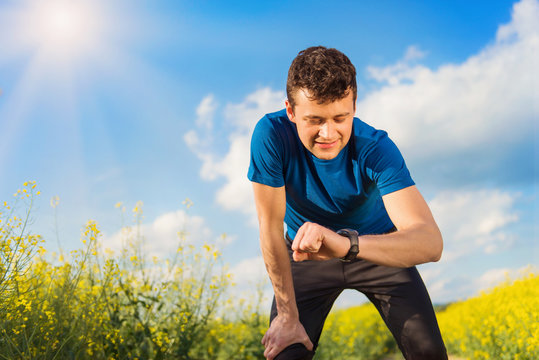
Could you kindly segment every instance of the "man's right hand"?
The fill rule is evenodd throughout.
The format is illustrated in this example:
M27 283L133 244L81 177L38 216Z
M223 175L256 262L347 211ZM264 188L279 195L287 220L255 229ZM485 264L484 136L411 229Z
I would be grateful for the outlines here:
M272 321L269 328L262 339L262 343L265 347L264 355L268 360L272 360L283 350L288 346L297 343L302 343L311 352L313 348L313 345L304 328L297 318L293 319L287 318L277 315Z

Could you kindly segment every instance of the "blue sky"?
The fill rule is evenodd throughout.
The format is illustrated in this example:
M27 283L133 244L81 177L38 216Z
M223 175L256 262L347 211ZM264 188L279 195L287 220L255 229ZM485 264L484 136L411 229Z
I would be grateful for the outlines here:
M530 264L538 266L537 227L537 157L539 6L537 1L340 2L338 6L320 1L271 2L83 1L3 1L0 7L0 199L8 201L25 180L36 180L41 191L34 214L33 231L45 236L47 249L55 250L54 212L48 202L53 195L61 197L57 212L61 245L67 249L80 247L80 230L88 219L94 219L102 226L104 247L118 248L121 217L114 205L120 201L130 210L138 200L144 201L144 230L149 241L148 252L164 256L173 248L176 230L186 226L193 242L216 241L222 232L228 235L226 243L221 243L224 261L230 265L240 288L250 289L248 284L264 276L250 185L246 178L250 132L262 114L283 108L286 72L297 52L313 44L335 47L346 53L357 67L359 85L358 116L370 125L387 130L402 151L417 185L428 201L444 235L445 251L441 262L420 267L435 303L467 297ZM345 306L363 299L347 293L339 304ZM181 203L188 197L195 205L187 210Z

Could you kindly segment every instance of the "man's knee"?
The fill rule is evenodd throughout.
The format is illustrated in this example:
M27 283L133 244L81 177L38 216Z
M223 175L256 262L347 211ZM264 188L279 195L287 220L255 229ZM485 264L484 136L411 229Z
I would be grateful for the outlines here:
M405 355L406 359L416 360L447 360L448 358L445 346L444 346L443 342L433 341L425 341L420 343L416 343L413 347L410 348L405 351Z
M448 358L445 346L441 336L437 336L433 334L431 335L410 337L401 343L404 347L403 352L406 358L410 360L447 360Z
M315 351L309 351L302 343L296 343L291 345L286 348L275 357L275 360L310 360L313 358Z
M401 342L406 359L433 360L447 360L447 352L436 322L432 323L428 326L422 321L421 317L413 317L407 321L401 334Z

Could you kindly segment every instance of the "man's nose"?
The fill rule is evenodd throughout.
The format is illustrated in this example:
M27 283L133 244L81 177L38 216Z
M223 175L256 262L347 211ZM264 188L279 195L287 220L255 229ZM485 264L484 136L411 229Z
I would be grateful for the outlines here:
M331 123L330 121L326 121L320 126L319 135L322 138L329 139L333 139L333 136L335 131L335 127Z

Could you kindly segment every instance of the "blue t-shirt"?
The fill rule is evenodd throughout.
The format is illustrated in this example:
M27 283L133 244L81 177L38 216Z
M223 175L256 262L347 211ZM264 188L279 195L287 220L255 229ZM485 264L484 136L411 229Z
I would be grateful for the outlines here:
M313 222L334 230L349 228L357 230L361 234L378 234L386 232L391 229L393 225L385 209L381 196L414 185L401 153L384 131L375 129L354 117L352 135L349 142L333 160L320 160L304 147L299 138L295 124L289 120L284 110L265 115L257 124L251 138L251 157L248 175L249 180L274 187L285 186L286 196L286 209L285 220L288 235L293 240L300 226L307 222Z

